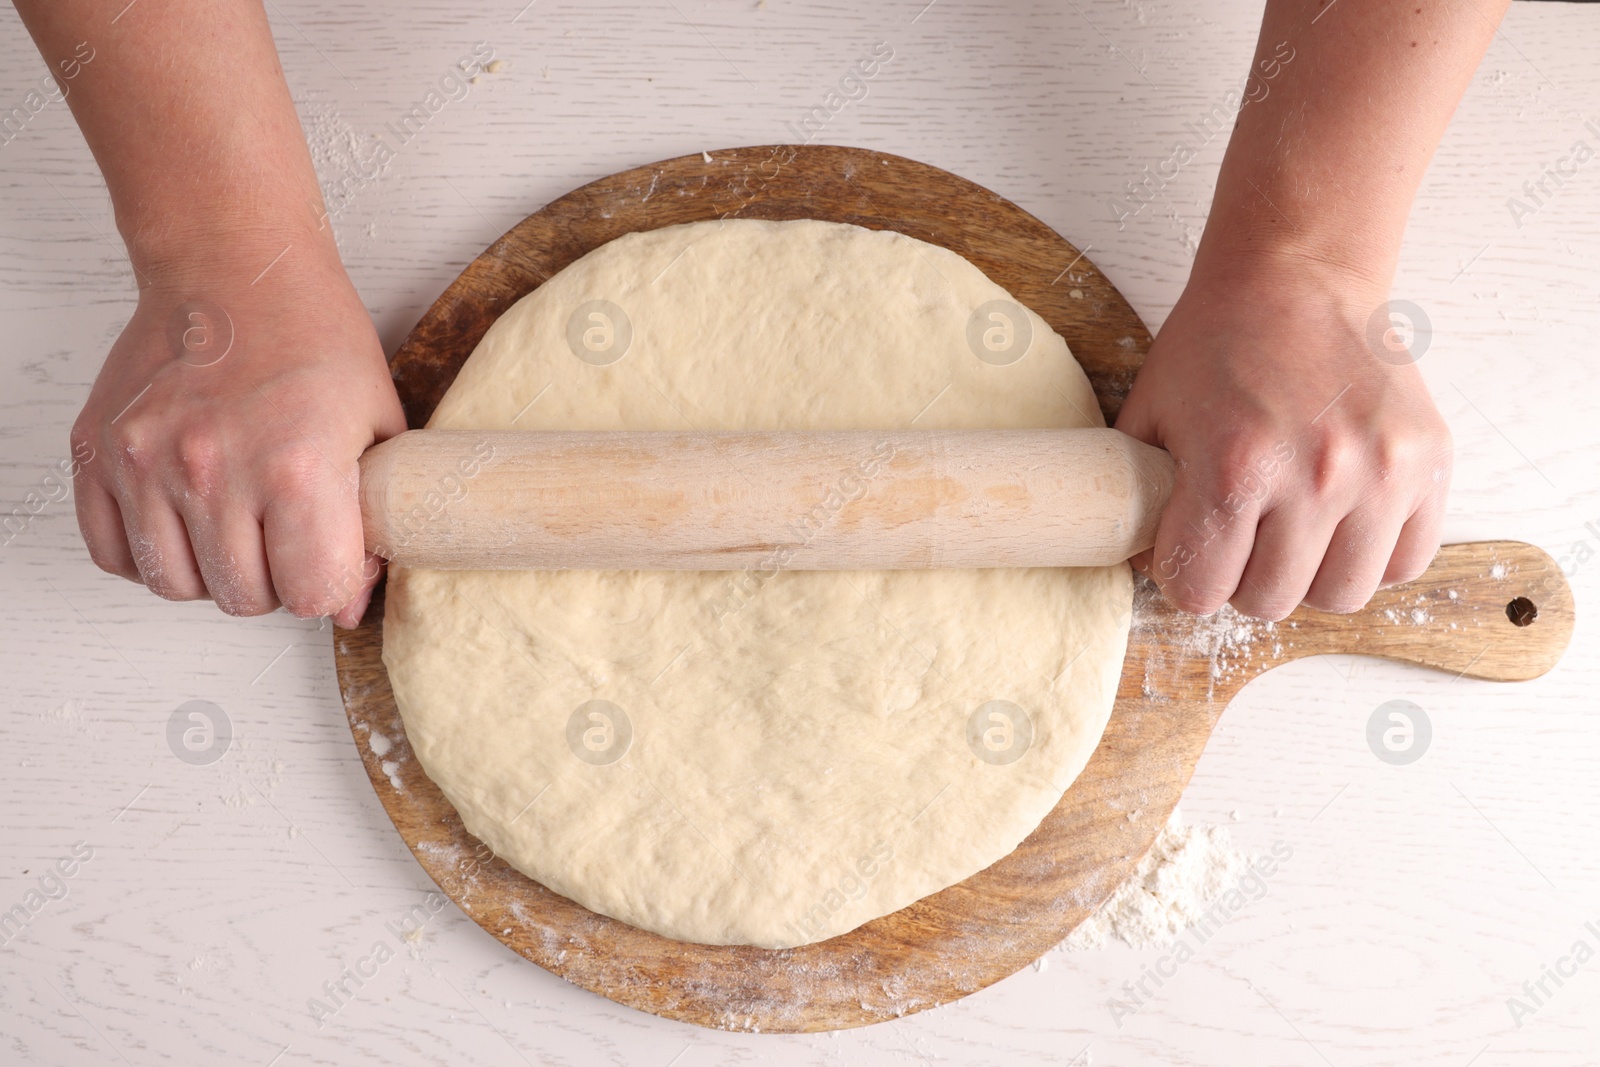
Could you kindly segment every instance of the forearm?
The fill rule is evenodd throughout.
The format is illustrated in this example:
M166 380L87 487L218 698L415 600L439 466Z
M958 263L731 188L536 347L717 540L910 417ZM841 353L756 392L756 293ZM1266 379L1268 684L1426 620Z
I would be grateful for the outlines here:
M1424 172L1510 0L1332 0L1268 0L1250 80L1225 157L1194 275L1226 275L1257 262L1303 261L1347 273L1353 284L1386 292L1393 275L1409 211Z
M123 9L92 0L14 0L23 21L53 71L85 41L94 56L67 84L67 101L107 182L119 227L139 274L180 285L201 281L228 267L267 261L289 246L324 263L338 261L330 230L319 217L320 189L260 3L217 3L206 0L163 0Z

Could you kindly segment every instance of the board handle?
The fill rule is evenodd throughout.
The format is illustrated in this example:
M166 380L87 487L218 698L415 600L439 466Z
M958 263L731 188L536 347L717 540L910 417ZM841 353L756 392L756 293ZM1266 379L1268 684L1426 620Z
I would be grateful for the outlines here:
M1576 612L1571 588L1557 562L1537 546L1515 541L1487 541L1443 546L1425 573L1410 583L1379 591L1364 609L1348 615L1332 615L1301 607L1279 626L1294 646L1291 657L1319 654L1356 654L1373 656L1440 669L1459 676L1498 681L1521 681L1538 677L1555 666L1570 642Z

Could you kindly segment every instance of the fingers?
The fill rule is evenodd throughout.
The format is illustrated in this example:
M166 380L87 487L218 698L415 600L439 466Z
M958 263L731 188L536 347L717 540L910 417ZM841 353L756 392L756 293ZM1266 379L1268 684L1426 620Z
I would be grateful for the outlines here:
M129 548L121 511L114 494L98 483L80 475L74 490L75 505L79 526L92 561L102 570L135 582L140 581L139 572Z
M234 616L251 617L270 613L279 606L269 570L262 523L252 512L231 499L201 501L201 507L184 515L193 537L191 546L210 597L223 612ZM215 511L204 507L209 503Z
M278 599L290 613L303 618L330 615L369 593L377 573L368 578L359 509L356 496L354 470L344 479L319 456L299 464L301 476L287 475L296 485L273 487L263 519L268 566Z
M1303 597L1307 605L1321 611L1343 614L1355 612L1366 604L1380 585L1404 523L1404 512L1359 507L1340 522L1313 581Z
M158 595L171 600L213 599L225 613L240 616L264 615L282 605L301 618L337 614L337 624L356 626L381 573L381 559L364 551L353 465L348 478L341 478L322 454L308 446L274 463L274 473L239 497L230 492L218 464L201 461L213 453L190 440L166 477L150 477L150 461L124 463L115 476L115 490L83 477L77 495L79 521L92 558L100 568L144 584ZM123 450L138 460L141 448ZM267 500L263 514L253 500Z
M1402 527L1382 579L1384 584L1398 584L1411 581L1421 575L1431 563L1439 548L1443 516L1443 498L1435 498L1413 513Z
M145 493L138 498L123 497L120 503L127 543L141 581L155 594L169 600L183 601L205 599L207 591L190 545L189 532L184 522L164 496Z
M1181 469L1170 500L1160 522L1148 572L1178 609L1200 615L1215 613L1233 594L1248 559L1256 532L1259 503L1254 495L1198 490Z
M1149 425L1148 420L1142 416L1140 407L1136 404L1124 404L1114 425L1116 429L1146 443L1161 447L1160 439L1153 426ZM1155 561L1155 547L1134 554L1128 561L1135 571L1142 574L1150 575Z
M1268 514L1259 524L1256 545L1232 605L1242 613L1265 619L1282 620L1301 603L1318 610L1341 614L1353 613L1366 605L1380 587L1413 580L1424 571L1437 551L1442 509L1432 501L1406 518L1404 509L1356 508L1329 529L1327 520L1288 507Z
M1230 601L1235 609L1246 615L1274 621L1284 619L1300 604L1318 576L1339 525L1338 517L1310 505L1291 502L1266 514L1258 524L1255 542L1237 588Z
M370 552L365 554L360 585L356 594L346 605L332 615L335 625L344 628L353 628L358 626L370 601L372 592L383 572L384 561L379 555Z

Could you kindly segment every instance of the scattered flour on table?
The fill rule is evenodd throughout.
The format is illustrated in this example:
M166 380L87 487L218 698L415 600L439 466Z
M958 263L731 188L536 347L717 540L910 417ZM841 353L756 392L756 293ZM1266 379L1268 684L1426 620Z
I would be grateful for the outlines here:
M1135 948L1170 945L1184 931L1204 916L1212 901L1240 879L1249 867L1250 857L1233 843L1231 836L1224 827L1187 825L1177 809L1131 877L1087 920L1061 944L1069 951L1081 951L1103 947L1112 936Z
M69 699L62 703L39 713L38 719L73 735L85 737L96 742L101 739L101 733L95 721L84 714L85 703L76 699Z
M334 182L368 154L362 150L369 148L372 139L361 134L343 117L337 105L329 101L313 98L305 98L296 101L307 143L320 182L326 185Z
M382 214L380 184L387 171L387 157L379 156L379 148L388 146L381 135L359 130L344 118L336 104L313 94L295 101L324 200L323 208L307 205L308 214L324 209L329 215L319 223L331 226L342 251L347 251L346 240L378 236L377 217ZM367 219L364 223L356 221L358 215Z

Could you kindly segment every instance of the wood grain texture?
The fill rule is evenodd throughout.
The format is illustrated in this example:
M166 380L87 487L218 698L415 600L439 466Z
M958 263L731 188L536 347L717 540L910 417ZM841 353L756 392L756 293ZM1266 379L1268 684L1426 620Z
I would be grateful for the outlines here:
M1171 455L1110 428L1073 429L783 432L410 430L374 447L361 458L361 519L368 549L405 566L436 569L821 570L1107 566L1151 547L1175 477ZM860 463L862 481L828 499L818 494Z
M1365 653L1488 679L1530 678L1549 670L1567 647L1573 624L1572 595L1554 561L1532 545L1484 543L1448 547L1417 582L1385 591L1354 616L1330 616L1302 609L1277 626L1223 614L1205 620L1178 613L1141 580L1121 683L1107 731L1088 765L1039 827L1009 856L963 882L826 942L785 950L684 944L593 913L518 874L475 840L411 753L381 659L383 596L376 595L359 629L334 637L340 684L352 730L374 789L423 868L480 926L517 952L569 981L633 1008L711 1028L773 1032L837 1030L890 1020L964 997L1016 972L1060 942L1133 871L1177 803L1224 707L1248 679L1296 657L1331 653ZM411 423L421 425L494 317L564 264L623 233L724 215L729 187L739 191L735 210L764 218L819 218L897 228L973 257L991 278L1033 307L1079 355L1110 419L1149 341L1130 307L1075 249L1019 208L961 179L911 161L837 147L764 147L674 159L604 179L555 201L501 238L442 295L397 354L393 368ZM1040 264L1060 262L1096 279L1080 301L1033 283ZM1520 595L1537 606L1531 626L1513 623L1506 605ZM751 188L751 178L776 159L789 179ZM375 753L368 739L378 730L394 747ZM652 204L640 189L673 192Z

